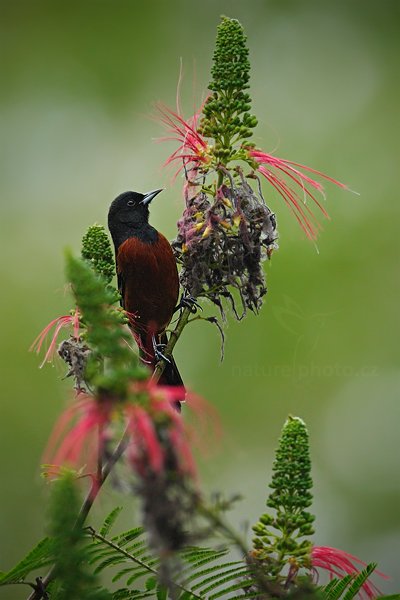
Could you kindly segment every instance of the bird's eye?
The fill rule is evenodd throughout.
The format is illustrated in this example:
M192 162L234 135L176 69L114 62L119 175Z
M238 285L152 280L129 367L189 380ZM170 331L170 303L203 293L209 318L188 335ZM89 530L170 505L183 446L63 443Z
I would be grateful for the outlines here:
M128 206L131 206L135 203L134 202L133 200L129 200L127 203Z

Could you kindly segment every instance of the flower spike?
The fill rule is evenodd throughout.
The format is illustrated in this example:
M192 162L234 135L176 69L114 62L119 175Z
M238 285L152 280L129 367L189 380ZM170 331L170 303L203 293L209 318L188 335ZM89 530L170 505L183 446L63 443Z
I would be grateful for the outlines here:
M77 308L73 315L65 315L58 317L50 322L38 335L30 347L30 351L34 351L39 354L46 339L53 327L55 327L51 340L42 362L39 368L42 368L46 362L52 362L56 348L58 336L61 330L72 325L72 332L73 338L77 340L79 337L79 312Z

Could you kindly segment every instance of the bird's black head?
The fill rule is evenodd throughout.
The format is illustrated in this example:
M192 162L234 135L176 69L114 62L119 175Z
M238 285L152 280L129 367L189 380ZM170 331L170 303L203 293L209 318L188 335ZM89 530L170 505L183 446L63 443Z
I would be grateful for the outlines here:
M151 201L162 189L158 189L145 194L130 191L120 194L111 204L108 215L108 226L114 242L115 246L118 247L122 241L135 235L141 237L146 229L150 227L148 224L149 212L149 205Z

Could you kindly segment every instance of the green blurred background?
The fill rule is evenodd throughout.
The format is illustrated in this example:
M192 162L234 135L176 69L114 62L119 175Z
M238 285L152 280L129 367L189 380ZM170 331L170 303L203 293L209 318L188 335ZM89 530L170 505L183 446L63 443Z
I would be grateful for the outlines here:
M279 217L280 249L266 267L270 290L260 316L228 324L225 362L219 363L219 335L210 325L194 324L176 348L176 358L187 383L219 410L225 433L213 454L200 459L204 486L210 491L239 492L246 496L230 517L242 528L264 509L266 486L279 431L288 412L304 417L311 433L318 544L336 546L374 562L394 579L381 587L387 592L400 590L399 442L398 285L398 137L400 14L398 1L366 2L193 0L153 1L13 2L1 1L1 208L2 338L0 363L2 370L1 432L0 569L10 568L44 532L46 492L39 475L40 456L56 417L65 405L69 384L62 381L63 365L39 369L37 357L28 353L29 344L48 321L70 309L70 298L64 293L63 250L68 245L78 253L81 235L95 221L105 224L109 201L128 188L143 191L163 186L167 188L152 206L152 222L172 239L181 209L181 182L159 167L172 149L152 141L164 132L150 117L155 100L174 105L181 56L185 75L182 96L187 116L201 99L208 82L216 28L221 13L240 19L246 30L251 54L253 111L259 118L256 144L279 155L317 168L349 184L360 196L328 186L328 209L332 217L321 237L318 254L306 239L278 197L265 186L265 194ZM120 499L107 489L100 503L99 514ZM26 590L0 590L0 598L25 598ZM127 499L126 525L134 515Z

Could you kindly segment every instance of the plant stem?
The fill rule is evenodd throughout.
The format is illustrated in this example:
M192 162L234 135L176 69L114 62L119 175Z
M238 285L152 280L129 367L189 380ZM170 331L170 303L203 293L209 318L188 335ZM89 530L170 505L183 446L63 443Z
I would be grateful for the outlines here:
M171 332L169 340L164 352L167 358L172 352L185 326L188 324L189 318L192 313L189 308L185 307L182 311L179 318L177 323L173 331ZM157 383L163 372L166 366L166 361L162 358L156 365L152 377L153 381Z

